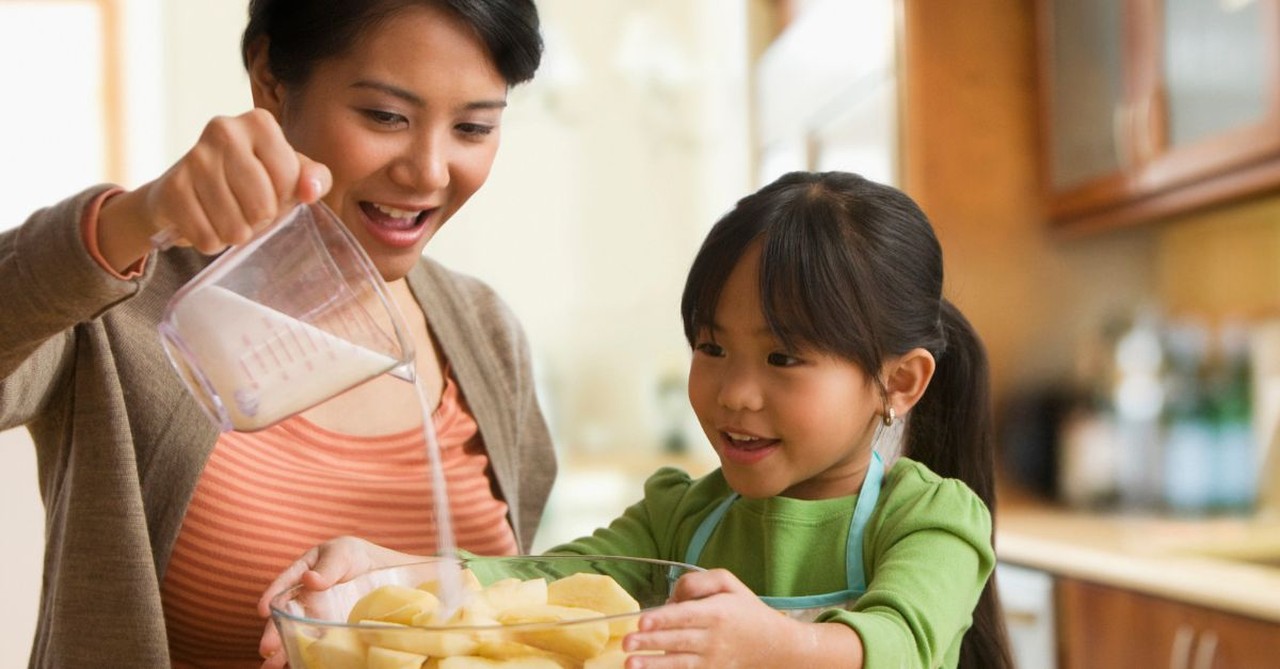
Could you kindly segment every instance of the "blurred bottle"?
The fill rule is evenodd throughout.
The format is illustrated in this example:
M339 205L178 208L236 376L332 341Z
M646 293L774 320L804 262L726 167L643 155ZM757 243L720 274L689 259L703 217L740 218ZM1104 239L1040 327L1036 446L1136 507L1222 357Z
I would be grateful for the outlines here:
M1218 436L1216 407L1209 385L1210 334L1207 327L1196 321L1185 321L1169 327L1166 334L1166 346L1169 362L1165 378L1166 398L1163 415L1164 443L1163 501L1168 509L1181 514L1197 514L1206 510L1212 502L1215 488L1214 465Z
M1118 437L1114 398L1114 381L1117 375L1115 350L1118 342L1130 326L1127 319L1112 318L1105 322L1096 335L1085 339L1076 352L1074 383L1069 406L1062 414L1057 441L1055 491L1058 498L1070 507L1096 509L1114 508L1120 497L1120 457L1123 451Z
M1131 510L1147 510L1158 506L1163 494L1163 442L1160 420L1165 400L1164 372L1165 354L1162 338L1162 323L1158 311L1146 306L1137 312L1131 325L1116 343L1113 397L1118 454L1117 471L1121 506Z
M1231 323L1223 327L1221 335L1221 356L1214 384L1216 403L1215 411L1216 445L1212 465L1213 479L1210 506L1220 511L1237 512L1251 510L1257 497L1257 473L1254 465L1257 448L1253 431L1252 362L1249 351L1247 330L1241 324Z

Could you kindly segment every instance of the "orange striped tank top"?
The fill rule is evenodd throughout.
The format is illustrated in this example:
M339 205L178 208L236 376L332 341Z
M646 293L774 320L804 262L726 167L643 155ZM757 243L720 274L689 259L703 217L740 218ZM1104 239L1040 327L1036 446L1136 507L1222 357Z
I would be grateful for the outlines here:
M304 551L334 536L353 535L405 552L428 555L436 551L436 531L432 513L432 485L424 437L420 429L379 437L353 437L326 431L298 416L260 432L226 433L219 438L196 486L165 575L161 592L173 667L259 668L258 646L265 622L256 613L256 603L268 584ZM472 414L452 379L447 374L442 400L432 417L438 435L457 545L478 554L516 554L517 546L504 501L496 499L489 475L489 460Z

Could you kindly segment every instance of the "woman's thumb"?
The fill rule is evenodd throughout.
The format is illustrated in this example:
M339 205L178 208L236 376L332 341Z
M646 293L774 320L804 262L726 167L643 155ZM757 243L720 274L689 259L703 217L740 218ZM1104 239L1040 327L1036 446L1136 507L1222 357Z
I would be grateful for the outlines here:
M303 203L311 203L317 201L326 194L332 186L332 174L325 164L317 162L298 152L300 164L299 180L295 192L297 201Z

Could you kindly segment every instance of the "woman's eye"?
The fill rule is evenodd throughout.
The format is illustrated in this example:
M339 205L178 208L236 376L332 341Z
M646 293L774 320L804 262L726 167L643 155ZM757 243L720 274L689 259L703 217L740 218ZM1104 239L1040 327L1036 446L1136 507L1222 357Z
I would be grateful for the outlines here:
M456 126L457 130L462 134L466 136L480 138L490 135L495 130L495 126L475 123L462 123Z
M788 367L800 364L800 359L790 355L782 353L770 353L767 358L768 363L772 366L784 367Z
M704 342L696 345L695 350L699 353L713 357L721 357L724 355L724 351L722 347L712 342Z
M408 122L404 115L377 109L368 109L364 111L366 116L376 124L389 127L402 125Z

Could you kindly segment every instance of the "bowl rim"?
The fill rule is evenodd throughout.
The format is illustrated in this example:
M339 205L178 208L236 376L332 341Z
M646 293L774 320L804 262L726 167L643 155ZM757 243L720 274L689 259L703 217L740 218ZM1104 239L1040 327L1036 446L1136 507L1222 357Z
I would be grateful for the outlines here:
M327 620L292 614L276 604L305 588L300 583L283 591L272 598L269 604L271 619L275 621L284 620L299 624L359 630L423 630L436 632L447 631L453 632L505 630L528 630L569 625L611 621L635 616L656 607L643 608L636 612L606 615L570 621L483 625L404 625L382 622L349 623L344 621ZM497 562L514 560L536 562L561 562L599 560L645 564L668 569L679 569L683 572L701 572L707 570L697 565L655 558L613 555L551 554L547 555L477 556L452 558L433 556L408 562L371 569L347 580L335 583L332 588L374 573L425 565L446 561L455 561L461 565L471 562Z

